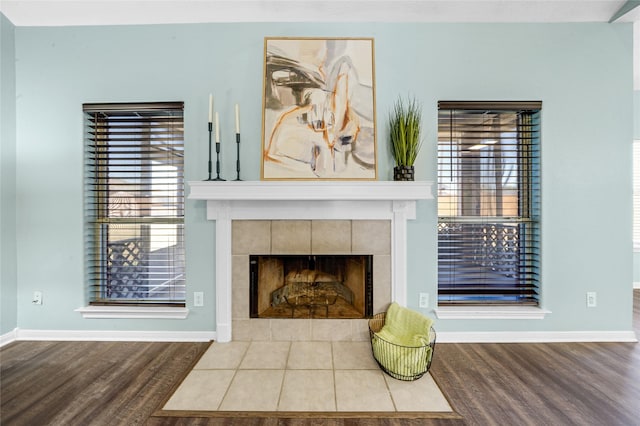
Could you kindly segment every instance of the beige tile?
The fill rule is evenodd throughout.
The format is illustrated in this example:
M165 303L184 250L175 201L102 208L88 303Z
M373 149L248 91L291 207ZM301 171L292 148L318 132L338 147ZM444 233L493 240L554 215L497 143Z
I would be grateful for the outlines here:
M369 369L378 370L379 368L372 355L371 344L368 342L333 342L333 350L334 368L342 370L351 369L357 370L364 369Z
M391 256L378 255L374 257L373 268L373 282L374 286L373 297L373 308L374 314L385 311L388 305L391 301Z
M311 249L311 221L288 220L286 221L272 221L272 229L271 254L309 254Z
M213 411L217 410L221 402L234 375L235 370L194 370L187 376L162 409L169 410L198 410Z
M287 370L285 373L283 386L278 409L280 411L336 411L335 401L333 371L329 370Z
M380 370L335 370L335 381L336 391L337 411L395 411L383 374Z
M222 343L214 342L207 350L200 359L194 368L195 369L233 369L237 368L244 356L249 345L249 342L233 341L234 342Z
M387 375L384 376L389 388L396 407L398 411L429 411L448 412L453 411L448 402L431 376L427 373L421 378L414 381L401 381L393 378Z
M220 411L275 411L277 408L284 375L284 370L238 370L231 383L225 397L220 405Z
M243 319L247 319L250 317L249 306L249 255L234 255L232 258L232 318Z
M249 255L232 255L232 275L233 285L240 287L249 288Z
M314 319L312 322L312 331L311 329L312 336L311 340L316 341L352 341L352 335L351 320L329 319Z
M248 288L242 288L232 287L232 318L235 319L245 320L249 319L251 315L250 310L250 302L249 298L250 292Z
M270 323L271 325L271 332L272 340L277 341L307 341L311 340L311 319L271 319Z
M271 221L238 220L232 221L232 254L242 255L255 254L269 254L271 243L270 237L271 233Z
M351 253L351 221L347 220L314 220L311 224L311 238L312 244L311 249L313 254L346 254Z
M327 370L333 368L332 357L332 348L330 342L318 342L309 341L305 342L292 342L286 369L290 369L313 370L311 369Z
M268 319L250 319L246 320L238 319L234 319L232 323L232 335L234 341L267 341L271 340L270 323Z
M352 249L354 254L391 255L391 225L390 221L382 220L356 220L352 222Z
M351 324L352 328L352 340L357 341L370 342L370 337L368 325L368 319L354 319Z
M244 287L249 288L249 255L241 254L243 255L232 255L232 278L234 286L240 286Z
M287 362L290 346L290 342L257 342L253 341L250 345L240 365L239 369L284 369Z

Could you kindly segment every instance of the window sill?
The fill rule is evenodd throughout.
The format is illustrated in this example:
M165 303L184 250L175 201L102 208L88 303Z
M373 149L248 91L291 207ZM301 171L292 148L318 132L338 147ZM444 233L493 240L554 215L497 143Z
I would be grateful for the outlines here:
M437 307L434 311L438 319L495 319L506 320L515 319L538 320L544 319L546 315L552 312L538 307L524 306L484 306L448 307Z
M86 319L112 319L116 318L131 319L186 319L189 313L189 309L185 307L151 307L129 306L88 306L74 310L81 314Z

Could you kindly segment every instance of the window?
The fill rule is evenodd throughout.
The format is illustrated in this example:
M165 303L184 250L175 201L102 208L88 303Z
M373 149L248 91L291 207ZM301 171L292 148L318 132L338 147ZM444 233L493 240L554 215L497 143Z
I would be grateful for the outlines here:
M539 256L540 172L539 159L540 102L439 102L438 131L438 305L539 305Z
M84 104L85 122L85 197L86 261L90 303L94 305L109 304L152 304L185 306L184 197L183 166L184 151L183 124L183 103L143 103L139 104Z

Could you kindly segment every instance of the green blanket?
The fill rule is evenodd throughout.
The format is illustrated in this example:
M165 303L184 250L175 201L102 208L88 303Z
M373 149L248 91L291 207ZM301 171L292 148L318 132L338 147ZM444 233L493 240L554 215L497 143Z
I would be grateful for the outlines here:
M385 324L379 332L375 333L371 343L375 359L394 377L399 378L409 378L424 373L427 369L432 353L429 343L429 332L433 322L430 318L412 310L402 307L394 302L388 308L385 319Z

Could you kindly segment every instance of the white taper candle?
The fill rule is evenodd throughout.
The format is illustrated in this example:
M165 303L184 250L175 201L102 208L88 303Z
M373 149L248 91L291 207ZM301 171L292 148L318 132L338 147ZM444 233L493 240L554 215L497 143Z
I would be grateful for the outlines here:
M215 142L218 143L220 142L219 122L219 115L217 111L215 113Z
M239 119L239 105L237 104L235 104L235 118L236 130L236 134L239 134L240 132Z
M208 122L211 123L212 123L213 113L213 97L211 93L209 96L209 105Z

